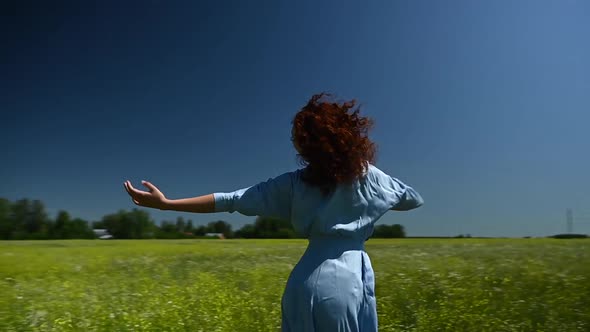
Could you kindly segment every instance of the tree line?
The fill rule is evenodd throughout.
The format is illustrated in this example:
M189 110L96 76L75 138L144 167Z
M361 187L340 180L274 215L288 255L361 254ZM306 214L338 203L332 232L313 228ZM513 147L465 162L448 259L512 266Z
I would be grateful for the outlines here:
M224 238L299 238L290 222L276 218L256 217L254 224L248 224L234 231L231 224L222 220L213 221L205 225L195 226L191 220L186 220L182 217L177 217L175 221L164 220L158 226L146 210L134 209L130 211L124 210L103 216L101 220L92 222L79 218L73 218L66 210L60 210L55 218L51 218L46 211L43 203L39 200L22 199L12 202L6 199L0 198L0 240L60 239L92 239L97 237L93 229L104 229L116 239L163 239L204 237L208 235L218 236L222 234ZM406 237L403 225L380 225L375 227L373 237L390 238Z

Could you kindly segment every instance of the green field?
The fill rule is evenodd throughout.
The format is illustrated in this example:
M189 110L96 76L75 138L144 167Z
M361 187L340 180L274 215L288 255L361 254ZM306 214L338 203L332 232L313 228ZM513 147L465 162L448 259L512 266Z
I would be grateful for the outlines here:
M0 331L278 331L280 324L280 298L289 273L305 249L306 242L302 240L156 240L122 241L75 240L71 241L0 241ZM384 240L371 239L366 245L375 270L380 331L590 331L590 240L518 239L506 240L456 239L424 240L418 239Z

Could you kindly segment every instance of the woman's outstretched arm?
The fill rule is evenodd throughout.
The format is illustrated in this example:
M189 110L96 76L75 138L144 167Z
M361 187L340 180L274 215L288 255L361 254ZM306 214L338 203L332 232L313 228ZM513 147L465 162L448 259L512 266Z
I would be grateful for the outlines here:
M149 191L142 191L133 187L130 181L126 181L124 184L125 189L131 197L134 203L141 206L163 210L170 210L186 212L203 213L211 213L215 212L215 202L214 195L210 194L196 197L180 199L167 199L163 193L155 186L149 182L143 180L142 183Z

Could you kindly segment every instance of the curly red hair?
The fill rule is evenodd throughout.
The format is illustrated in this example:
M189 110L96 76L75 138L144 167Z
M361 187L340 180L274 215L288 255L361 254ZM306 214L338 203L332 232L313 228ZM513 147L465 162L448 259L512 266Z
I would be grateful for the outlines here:
M321 93L312 96L308 103L295 116L293 121L292 138L294 144L299 153L300 161L305 168L303 172L303 180L307 183L318 187L325 193L330 193L338 183L349 183L363 174L366 169L368 163L374 163L376 146L368 137L368 133L374 123L370 118L360 116L358 107L355 100L339 103L328 100L324 97L333 97L329 94Z

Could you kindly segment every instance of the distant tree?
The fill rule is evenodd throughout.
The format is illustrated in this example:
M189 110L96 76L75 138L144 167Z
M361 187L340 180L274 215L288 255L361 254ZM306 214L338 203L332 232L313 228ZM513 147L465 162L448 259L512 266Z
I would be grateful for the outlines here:
M189 219L186 224L184 230L184 232L188 233L192 233L194 229L194 228L192 220Z
M194 228L192 233L196 236L204 236L207 232L208 234L207 226L201 225L195 228Z
M171 221L164 220L160 224L156 231L156 237L162 239L174 239L181 238L183 237L183 233L178 231L176 223L175 223Z
M405 231L402 225L396 224L392 225L379 225L374 228L374 231L372 237L377 238L402 238L406 237Z
M280 228L275 234L274 238L285 239L297 238L298 236L294 229L286 228Z
M256 218L254 225L247 224L236 232L236 236L247 238L296 238L298 236L294 230L290 221L277 218L267 217L259 217Z
M567 233L565 234L558 234L551 236L550 237L550 238L561 239L573 239L588 238L588 235L584 234Z
M17 240L21 239L25 239L29 237L26 229L26 225L30 224L30 217L31 203L29 199L25 198L17 200L13 203L10 216L10 222L12 223L11 238Z
M154 237L155 227L153 221L149 218L149 213L143 210L135 209L129 212L121 209L118 213L104 216L101 221L110 234L115 238L126 239L137 239Z
M0 239L42 239L48 237L48 230L51 225L51 221L46 214L44 204L39 200L32 201L27 198L20 199L12 203L6 199L0 198Z
M296 234L290 221L282 219L269 217L257 217L254 225L257 230L258 234L263 238L295 238Z
M180 233L184 232L185 226L185 222L183 217L179 216L176 221L176 231Z
M106 229L106 227L103 221L96 221L92 222L92 229Z
M153 221L150 217L148 212L144 210L134 209L128 213L129 220L133 226L133 232L134 238L140 239L141 238L153 238L154 236L155 226Z
M26 231L34 238L47 238L50 221L46 212L44 204L39 200L34 200L30 207L30 215L25 226Z
M251 224L247 224L245 225L235 232L235 236L239 238L255 238L257 237L256 228Z
M68 222L65 230L63 238L70 239L85 239L94 238L94 233L89 227L89 225L87 221L80 218L76 218Z
M46 214L44 204L39 200L30 201L29 199L26 198L15 201L11 206L11 212L9 218L11 233L10 239L40 239L48 237L48 231L50 224L50 220Z
M63 238L67 238L66 231L67 227L70 222L70 216L68 212L63 210L60 210L57 215L51 231L51 237L58 239Z
M159 227L161 231L168 233L172 233L176 232L176 226L172 222L165 220L161 222Z
M469 234L460 234L454 237L457 238L470 238L472 237L471 234L467 233Z
M0 197L0 239L6 240L11 239L14 228L13 221L11 217L12 211L12 203L8 200Z
M232 238L234 235L231 224L221 220L217 220L219 221L210 222L207 226L207 233L221 233L227 238Z
M120 239L130 238L131 235L130 226L125 223L125 215L127 212L121 209L118 213L105 215L101 221L104 226L110 234L116 238L122 238Z

